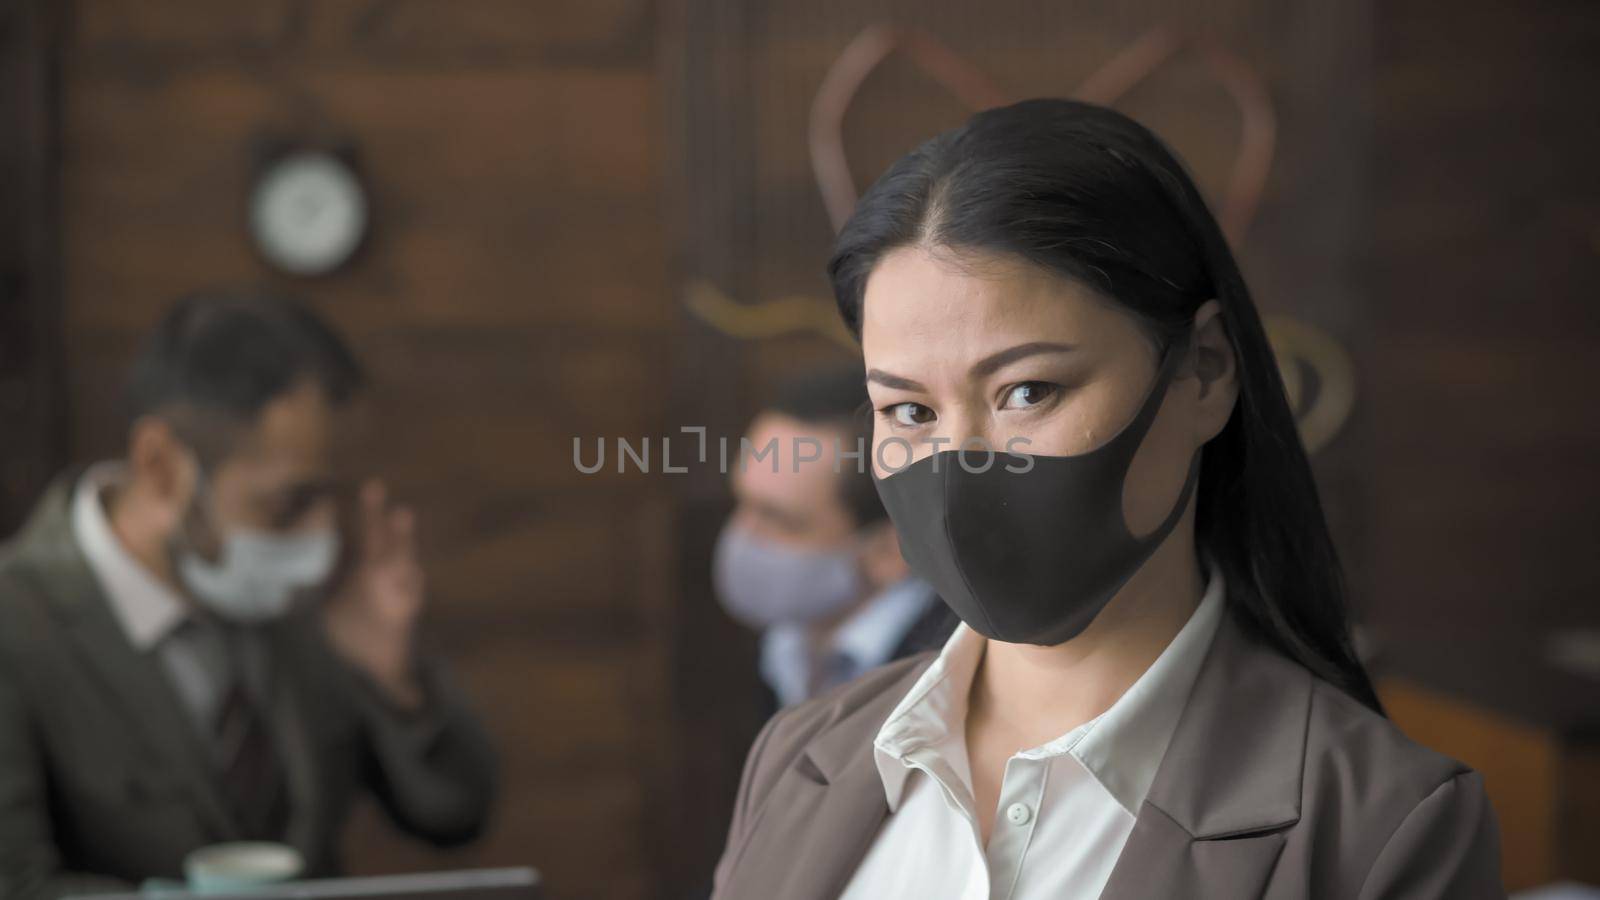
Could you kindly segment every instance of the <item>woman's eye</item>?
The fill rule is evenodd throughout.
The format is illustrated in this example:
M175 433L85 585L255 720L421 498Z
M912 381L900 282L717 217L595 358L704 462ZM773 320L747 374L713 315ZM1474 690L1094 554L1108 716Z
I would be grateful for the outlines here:
M1037 405L1051 398L1056 390L1056 386L1045 382L1024 382L1013 387L1009 390L1002 405L1002 409L1026 409Z
M921 404L910 402L902 402L889 407L887 411L889 415L897 425L904 427L913 427L934 421L935 417L933 410Z

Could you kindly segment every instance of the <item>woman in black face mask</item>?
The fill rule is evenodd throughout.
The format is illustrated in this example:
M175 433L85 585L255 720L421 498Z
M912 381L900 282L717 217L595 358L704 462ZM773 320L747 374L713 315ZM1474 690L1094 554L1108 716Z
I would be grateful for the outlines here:
M717 883L721 898L1115 898L1500 897L1497 829L1476 772L1409 742L1387 721L1351 644L1339 567L1267 338L1224 238L1187 175L1158 139L1123 115L1081 103L1040 99L982 113L898 161L866 194L840 236L830 270L842 315L861 340L875 414L873 467L907 559L965 622L941 652L897 663L773 719L752 749Z

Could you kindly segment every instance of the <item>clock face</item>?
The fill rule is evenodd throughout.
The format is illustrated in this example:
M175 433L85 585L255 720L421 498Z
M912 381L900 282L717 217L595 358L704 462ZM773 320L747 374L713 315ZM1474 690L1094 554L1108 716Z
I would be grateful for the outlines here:
M297 152L278 159L265 171L254 189L250 209L250 227L259 249L269 262L289 273L306 276L325 274L339 267L357 250L369 221L366 195L355 173L336 156L319 152Z

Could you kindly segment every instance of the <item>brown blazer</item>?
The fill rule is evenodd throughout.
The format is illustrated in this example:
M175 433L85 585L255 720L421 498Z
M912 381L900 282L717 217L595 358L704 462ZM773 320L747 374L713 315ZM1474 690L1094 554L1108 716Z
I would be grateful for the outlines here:
M1218 632L1155 780L1102 896L1106 900L1291 898L1385 898L1469 900L1505 896L1500 882L1498 829L1477 772L1412 743L1385 719L1246 634L1229 616ZM847 883L889 813L871 744L881 724L933 658L925 653L880 669L831 693L773 717L750 751L725 851L717 870L715 900L794 900L837 897Z

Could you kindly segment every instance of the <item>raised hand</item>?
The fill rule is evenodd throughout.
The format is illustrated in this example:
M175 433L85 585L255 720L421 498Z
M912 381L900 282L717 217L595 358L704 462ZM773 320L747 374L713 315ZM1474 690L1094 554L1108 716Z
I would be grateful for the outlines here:
M425 601L425 578L415 550L415 516L409 508L391 505L383 482L370 479L361 487L359 499L359 533L354 564L344 584L324 608L324 624L333 646L349 663L366 673L399 707L416 708L425 700L413 663L415 625Z

